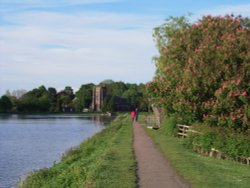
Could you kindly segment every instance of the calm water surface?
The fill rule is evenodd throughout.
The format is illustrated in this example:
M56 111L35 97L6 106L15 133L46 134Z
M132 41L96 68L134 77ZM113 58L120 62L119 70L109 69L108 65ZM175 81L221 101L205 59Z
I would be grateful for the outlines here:
M24 177L31 171L46 167L52 166L54 162L58 162L65 151L72 147L79 145L84 140L103 129L106 123L110 122L111 118L100 116L68 115L19 115L1 116L0 114L0 188L10 188L14 186L19 179Z

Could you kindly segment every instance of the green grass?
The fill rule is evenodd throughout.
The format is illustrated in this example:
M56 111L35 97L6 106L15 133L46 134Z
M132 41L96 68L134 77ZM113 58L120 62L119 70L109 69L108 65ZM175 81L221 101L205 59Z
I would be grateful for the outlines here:
M87 179L87 185L92 185L89 187L107 187L111 188L124 187L130 188L131 187L135 187L136 178L135 171L136 171L133 151L132 144L132 132L130 121L126 121L121 130L112 138L112 142L99 162L95 169L92 169L92 171L89 175Z
M19 184L23 188L63 188L96 187L136 187L136 168L132 146L133 135L128 116L120 117L112 122L110 126L90 139L83 143L77 148L69 150L66 155L62 158L61 162L48 169L42 169L33 173L22 182Z
M147 133L149 134L156 144L164 154L171 162L172 166L176 169L178 173L191 183L193 187L202 188L236 188L245 188L249 187L250 183L250 167L233 161L220 160L218 159L201 156L194 152L185 148L182 142L186 141L169 135L165 132L175 123L173 119L169 119L166 123L161 129L157 130L147 129Z
M48 169L42 169L34 173L21 183L21 188L83 188L102 188L106 187L111 188L130 188L137 187L136 182L136 165L132 146L133 139L133 135L131 127L131 121L129 116L119 115L121 116L114 121L104 130L82 144L77 148L69 150L66 155L62 158L61 162ZM184 147L183 140L172 136L170 132L174 132L173 128L175 123L174 119L168 119L162 127L158 130L146 129L148 134L152 137L156 144L164 154L171 162L172 166L176 169L178 173L191 183L194 188L228 188L232 187L243 188L249 187L250 183L250 167L233 161L227 161L201 156ZM140 114L140 120L144 119L143 114Z

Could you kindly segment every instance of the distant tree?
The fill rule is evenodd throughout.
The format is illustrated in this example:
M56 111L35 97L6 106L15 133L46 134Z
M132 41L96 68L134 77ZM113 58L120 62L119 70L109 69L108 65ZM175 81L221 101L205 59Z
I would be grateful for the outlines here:
M1 97L0 100L0 113L3 113L10 112L13 106L13 105L9 97L5 95Z
M82 112L83 110L82 106L79 99L76 97L75 97L72 102L73 106L75 112Z
M39 87L27 92L23 90L17 90L13 92L15 96L10 96L9 99L11 100L13 107L12 105L14 111L25 112L71 112L73 111L78 112L82 112L84 108L90 108L92 103L93 91L94 84L92 83L82 85L78 91L74 94L73 90L70 86L66 86L63 91L57 92L56 88L50 87L47 89L43 85ZM143 110L146 108L147 104L146 105L147 100L145 100L145 86L142 84L139 85L135 84L126 84L122 82L115 82L111 80L106 80L101 83L106 86L107 90L107 96L104 101L103 110L108 111L116 111L117 100L123 104L119 106L126 106L128 103L137 107Z
M102 110L104 112L114 112L116 110L115 107L115 97L113 96L110 98L106 98L104 101L103 107Z
M56 97L57 93L57 90L55 88L49 87L48 90L49 94L52 96Z
M79 107L78 109L81 111L85 108L89 108L91 106L92 100L93 90L94 84L90 83L88 84L82 85L78 91L76 93L76 98L78 99L76 103L75 101L75 104L80 106Z
M9 90L6 90L5 95L9 97L11 96L11 94Z
M39 111L38 108L39 108L38 104L38 100L36 96L28 92L19 99L18 102L17 108L19 112L35 112Z
M12 91L12 94L10 94L18 99L22 97L26 92L27 94L27 91L23 89L19 89L21 90L16 90Z
M113 104L115 107L116 105L116 99L117 101L119 97L127 100L128 104L131 106L136 107L143 111L148 109L148 103L146 91L145 86L144 84L138 84L140 85L134 84L126 84L123 82L110 82L110 83L105 85L105 86L107 89L107 96L109 96L105 99L103 107L103 110L111 109ZM110 102L111 98L113 101Z
M128 89L123 93L122 97L127 99L132 106L138 106L138 98L140 95L138 92L138 88L136 84L127 84Z
M56 112L57 110L56 111L57 97L57 90L54 88L50 87L49 89L48 87L48 92L51 103L50 110L48 111L52 112Z
M141 84L143 83L139 84L138 89L139 96L138 97L138 104L139 102L138 106L141 111L148 111L149 109L149 102L146 90L146 88L145 84Z
M21 97L18 101L17 110L23 112L48 112L50 108L51 104L49 93L45 87L43 86L39 86L41 87L36 88L31 91L28 92Z
M48 112L50 109L51 105L51 101L49 95L45 94L47 95L44 95L38 98L38 103L39 111Z
M58 93L57 98L57 103L56 107L57 111L70 112L72 111L73 107L73 100L75 97L74 92L73 94L73 90L70 86L66 86L64 90Z
M99 85L108 85L114 83L114 81L110 79L107 79L99 83Z
M113 96L122 96L122 95L127 89L126 83L125 85L123 82L113 82L113 83L106 85L107 89L107 94Z
M73 90L70 86L66 86L64 90L63 91L65 94L71 98L71 101L74 97L74 93Z

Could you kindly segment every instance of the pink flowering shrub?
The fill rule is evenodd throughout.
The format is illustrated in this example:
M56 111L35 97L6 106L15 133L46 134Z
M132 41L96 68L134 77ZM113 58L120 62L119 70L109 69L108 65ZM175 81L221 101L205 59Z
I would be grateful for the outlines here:
M147 84L148 92L151 97L151 102L160 105L165 108L167 114L174 114L182 118L183 122L190 123L194 121L203 121L211 125L230 127L235 129L246 130L250 128L250 124L249 120L250 114L250 94L250 32L249 19L245 18L232 16L218 17L206 16L194 24L183 24L183 22L178 22L182 26L178 26L171 24L165 24L155 30L155 36L160 54L159 57L155 58L157 69L154 81ZM169 27L172 27L171 33Z

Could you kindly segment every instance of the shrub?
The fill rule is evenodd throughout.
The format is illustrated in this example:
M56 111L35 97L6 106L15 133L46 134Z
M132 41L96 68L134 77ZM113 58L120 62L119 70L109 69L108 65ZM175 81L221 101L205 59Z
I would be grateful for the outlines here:
M161 124L163 132L167 135L169 135L173 136L177 134L178 130L176 126L176 121L174 117L170 117L170 118L165 119Z
M190 132L188 136L185 140L184 144L186 147L195 149L197 146L201 148L206 151L210 151L213 148L223 153L227 158L236 159L240 157L241 158L246 158L250 156L250 136L248 133L242 134L244 133L238 133L233 130L222 128L216 128L203 125L204 126L198 125L197 124L191 127L195 130L201 133L198 133L200 134Z
M179 116L184 123L191 123L195 121L203 121L208 124L221 127L225 127L247 131L250 127L249 119L250 115L250 86L249 82L250 78L250 22L248 18L229 16L219 17L205 16L195 24L189 24L185 17L168 19L166 23L156 29L154 34L160 55L155 59L157 69L154 81L147 84L148 91L152 103L159 106L164 107L167 114Z

